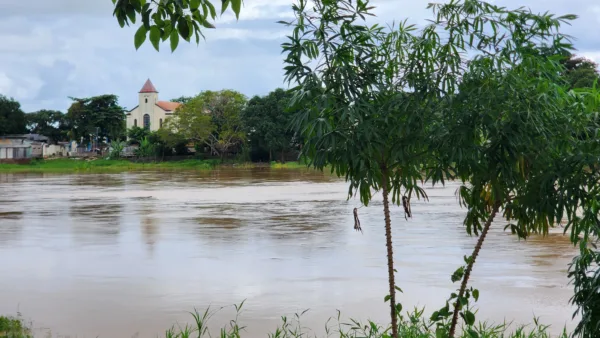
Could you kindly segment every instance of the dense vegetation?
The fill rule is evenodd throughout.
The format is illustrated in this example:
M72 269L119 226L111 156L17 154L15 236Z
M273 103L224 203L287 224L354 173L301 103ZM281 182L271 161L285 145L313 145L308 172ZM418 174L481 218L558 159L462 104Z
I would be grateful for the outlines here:
M402 308L396 294L402 290L396 285L390 213L391 203L402 205L408 220L411 216L411 197L429 199L419 183L442 184L448 179L460 180L459 202L468 209L464 222L467 234L479 236L472 253L451 277L459 286L430 317L437 337L455 337L461 325L470 336L477 337L474 304L479 299L479 290L469 286L469 278L489 230L498 216L502 215L502 226L521 238L534 234L545 235L566 217L573 244L580 244L581 253L570 270L576 292L573 301L583 318L574 333L583 337L597 337L600 333L599 293L600 273L596 268L600 255L594 248L597 240L599 175L596 169L600 155L598 112L600 105L600 93L596 88L597 73L587 63L564 58L572 49L568 36L561 33L561 26L576 18L572 15L536 14L525 8L511 10L480 1L470 0L428 5L433 12L430 24L419 30L403 21L395 27L368 26L364 20L372 10L367 1L299 1L294 6L295 20L286 24L294 30L284 45L286 78L295 85L292 106L296 113L294 127L305 139L301 154L318 170L327 166L350 183L349 198L357 194L366 207L376 191L382 193L389 282L390 336L400 337L399 314ZM592 85L589 89L571 90L575 85Z
M125 128L125 110L120 106L116 95L104 95L87 98L73 98L73 102L65 114L52 110L42 110L27 114L22 111L19 102L0 96L0 121L6 119L12 121L2 126L7 130L0 130L0 135L30 132L44 135L50 138L50 142L69 141L73 140L86 144L93 141L100 146L123 149L127 144L140 145L136 155L143 157L154 157L158 159L173 155L188 155L192 147L199 154L211 157L269 162L276 159L285 161L285 155L299 148L300 142L290 128L292 115L285 110L291 94L283 89L277 89L264 97L256 96L248 100L243 94L233 90L203 91L193 97L180 97L172 100L183 104L171 117L167 118L162 128L153 132L140 127ZM120 157L120 152L112 152L112 157Z

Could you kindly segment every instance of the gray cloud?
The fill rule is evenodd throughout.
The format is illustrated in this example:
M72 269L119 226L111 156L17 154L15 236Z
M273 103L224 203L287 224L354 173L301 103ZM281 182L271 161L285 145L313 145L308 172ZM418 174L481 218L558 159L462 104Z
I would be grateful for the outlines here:
M70 104L68 96L81 97L110 93L118 95L122 105L131 108L136 104L138 91L147 78L151 78L160 92L160 99L168 99L182 95L192 95L202 90L229 88L238 90L249 96L265 93L283 84L282 58L279 44L285 40L286 28L274 22L291 17L291 0L246 0L239 22L229 13L216 20L217 29L204 32L207 40L199 45L182 43L175 53L171 53L167 44L161 45L161 51L156 53L148 43L136 51L133 45L134 28L128 27L121 29L112 15L112 3L108 0L29 0L1 0L0 8L0 93L15 97L27 112L44 108L65 111ZM497 4L509 7L529 6L536 11L549 11L559 14L573 13L581 16L565 31L577 38L575 44L582 54L600 61L600 36L595 33L600 22L600 4L595 0L496 0ZM426 1L371 0L376 7L377 22L390 22L408 18L411 23L423 24L430 13L426 8Z

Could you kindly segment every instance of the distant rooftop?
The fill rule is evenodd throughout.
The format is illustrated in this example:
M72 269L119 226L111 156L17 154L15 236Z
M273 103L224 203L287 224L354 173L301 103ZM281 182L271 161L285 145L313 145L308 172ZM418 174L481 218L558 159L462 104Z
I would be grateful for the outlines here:
M181 104L177 102L163 101L159 101L155 104L164 110L167 111L173 111L177 109Z
M42 142L47 141L50 139L48 137L38 134L12 134L10 135L6 135L0 136L0 138L13 139L25 139L35 141L40 141Z

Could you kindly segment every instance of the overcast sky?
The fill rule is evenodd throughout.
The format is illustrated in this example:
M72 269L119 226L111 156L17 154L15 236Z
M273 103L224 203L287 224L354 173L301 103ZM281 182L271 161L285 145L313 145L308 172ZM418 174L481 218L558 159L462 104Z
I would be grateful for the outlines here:
M70 103L69 96L82 97L104 94L115 94L119 96L121 105L132 109L137 103L137 94L147 78L151 79L160 93L159 98L164 101L183 95L193 95L203 90L235 89L249 96L265 94L283 84L280 43L284 41L285 27L274 22L291 16L291 0L246 0L238 23L228 14L216 20L217 30L205 30L206 42L188 44L182 41L175 53L171 53L167 44L161 45L161 52L156 52L147 41L137 52L133 44L134 28L120 28L112 14L112 0L0 0L0 93L18 99L26 112L47 109L66 111ZM600 62L600 0L496 0L495 3L512 8L524 5L536 11L549 11L559 14L575 13L579 18L566 32L576 37L575 45L581 54ZM430 13L425 8L429 0L372 0L379 21L388 22L407 18L414 23L423 23Z

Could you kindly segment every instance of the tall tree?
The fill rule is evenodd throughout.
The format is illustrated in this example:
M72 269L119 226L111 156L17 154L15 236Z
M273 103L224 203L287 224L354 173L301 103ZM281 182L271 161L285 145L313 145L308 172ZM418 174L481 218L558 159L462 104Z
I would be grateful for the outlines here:
M22 110L19 102L13 99L0 94L0 135L13 134L18 134L26 132L26 121L25 114Z
M176 111L172 118L167 119L164 129L179 132L187 139L208 146L215 155L224 156L228 153L238 150L246 141L241 117L241 113L247 101L244 95L232 90L223 90L221 91L206 91L202 92Z
M600 76L598 72L598 65L593 61L583 57L578 57L575 55L571 55L568 58L564 59L563 63L565 67L564 75L571 88L569 89L580 88L588 88L593 87L594 83L600 81Z
M291 128L292 114L286 109L289 104L291 93L279 88L263 97L256 96L250 99L246 107L242 112L242 120L250 139L252 145L261 149L265 149L269 154L269 161L273 160L273 152L277 152L281 154L281 161L284 161L284 153L292 148L296 143L294 138L295 134Z
M598 71L598 65L593 61L589 59L575 55L570 50L556 51L556 49L546 44L544 44L539 51L542 56L549 58L556 58L564 68L560 72L567 84L569 89L582 88L592 88L595 82L600 80L600 75Z
M26 114L27 128L30 133L37 133L49 137L52 142L56 142L64 140L67 136L67 132L65 122L65 116L62 112L53 110L41 110L36 112Z
M139 16L141 23L134 36L134 44L137 50L148 38L158 52L161 41L170 40L170 45L172 52L176 49L181 38L189 42L194 36L197 44L203 36L202 29L216 27L208 20L216 20L217 12L211 0L163 0L159 1L139 0L112 0L114 7L113 15L117 18L119 25L123 27L131 23L135 24ZM230 7L238 19L243 0L221 0L221 15Z
M77 140L90 138L90 134L98 136L100 140L106 137L110 140L122 139L125 135L125 118L124 109L118 103L118 97L115 95L102 95L88 98L71 98L74 102L69 108L65 118L69 131L69 136Z
M312 166L321 169L327 166L350 182L349 196L359 193L361 201L367 206L375 190L382 193L387 254L390 312L392 337L398 337L397 319L401 305L397 304L390 210L390 201L403 205L407 219L411 217L410 199L413 195L427 197L417 183L426 179L434 183L453 178L462 178L461 201L470 209L464 221L468 231L480 234L478 243L464 268L452 280L462 280L459 293L453 293L443 309L433 314L432 319L438 323L436 336L453 337L460 315L467 331L474 326L475 316L468 306L468 299L478 299L478 290L466 288L470 272L495 215L503 208L505 216L516 223L511 227L517 234L544 233L566 208L572 218L578 202L564 200L567 190L561 179L582 178L582 167L573 164L569 172L561 172L558 163L578 149L576 134L586 129L589 120L580 103L558 83L561 69L556 62L540 56L541 42L546 40L559 53L572 47L559 31L560 24L573 20L574 16L538 15L526 9L510 10L477 0L454 0L441 5L429 5L435 15L430 25L419 31L404 22L390 30L379 26L367 26L363 20L370 12L368 1L313 1L299 0L295 7L294 30L282 47L286 53L286 78L297 85L292 103L296 110L295 127L306 137L303 151Z

